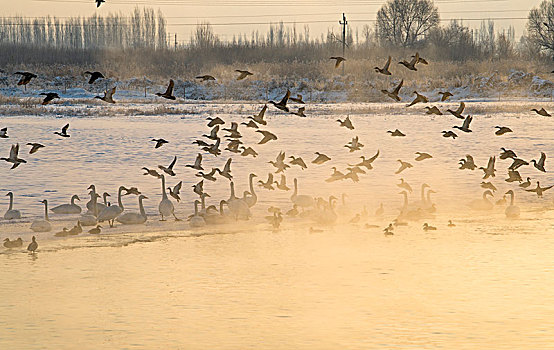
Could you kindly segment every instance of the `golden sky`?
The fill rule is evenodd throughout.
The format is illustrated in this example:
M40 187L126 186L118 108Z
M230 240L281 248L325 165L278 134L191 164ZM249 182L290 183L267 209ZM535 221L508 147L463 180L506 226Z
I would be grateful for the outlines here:
M312 37L320 35L330 29L338 32L341 13L345 12L353 33L357 27L360 31L364 24L372 24L378 9L386 1L376 0L344 0L340 2L329 0L281 0L274 2L265 0L108 0L97 9L94 0L2 0L3 15L47 16L88 16L95 13L106 14L113 12L129 13L135 6L146 6L161 10L168 19L168 32L177 33L179 41L188 41L193 24L204 21L212 23L217 34L224 39L231 39L233 34L245 33L249 35L254 29L265 33L269 22L295 22L298 30L303 30L304 25L309 24ZM479 27L481 18L510 18L496 21L498 30L514 25L517 37L523 33L526 21L521 19L527 16L529 9L538 5L541 0L435 0L443 19L465 19L464 24L473 27Z

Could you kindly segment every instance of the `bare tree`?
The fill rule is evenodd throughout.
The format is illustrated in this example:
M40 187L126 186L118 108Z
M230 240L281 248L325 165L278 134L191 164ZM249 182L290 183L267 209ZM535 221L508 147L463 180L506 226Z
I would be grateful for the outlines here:
M377 12L377 21L376 28L378 36L382 44L406 47L414 46L421 41L430 30L437 27L440 20L438 10L434 5L433 0L390 0Z
M534 8L529 12L527 25L528 35L528 40L532 43L536 45L542 50L554 54L554 0L544 0L539 6L538 8Z

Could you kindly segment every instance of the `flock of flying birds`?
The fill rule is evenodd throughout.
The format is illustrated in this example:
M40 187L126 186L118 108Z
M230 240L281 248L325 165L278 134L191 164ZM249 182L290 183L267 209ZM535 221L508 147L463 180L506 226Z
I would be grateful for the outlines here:
M236 196L231 167L233 158L228 158L222 169L213 167L208 172L202 165L203 153L199 151L194 163L184 166L194 170L201 180L191 188L198 197L194 202L194 213L187 218L192 228L245 220L252 218L251 208L257 204L258 198L254 186L255 173L249 174L249 189L240 196ZM73 228L54 233L58 238L83 233L83 226L94 226L88 233L97 234L103 229L98 223L107 222L112 228L116 221L124 225L144 224L148 220L142 201L148 198L135 187L119 186L117 204L107 202L108 193L98 194L95 185L88 187L90 198L86 205L87 212L81 215ZM257 114L250 116L241 124L261 135L258 146L244 144L238 122L233 122L225 129L226 122L218 117L207 119L210 132L193 142L205 154L216 157L226 151L245 157L258 157L258 152L254 148L276 140L278 136L264 128L268 123L264 117L268 107L266 103ZM287 217L299 217L311 220L320 225L330 225L335 223L339 217L337 206L338 197L330 196L327 200L299 193L298 181L295 177L290 203L293 207L284 213ZM409 204L408 195L414 189L401 178L399 187L404 198L403 206L395 220L384 229L385 236L393 235L395 226L407 225L407 221L433 219L436 208L430 197L434 191L426 184L421 185L421 201ZM173 203L168 195L179 203L182 181L173 186L166 187L166 177L176 177L175 167L177 160L176 155L168 166L159 165L157 169L142 168L144 175L159 179L162 190L162 198L158 207L162 221L171 216L178 221ZM546 154L542 151L538 160L524 161L513 150L502 148L498 159L513 161L509 167L506 182L517 182L521 188L540 197L553 186L541 187L540 182L533 189L530 177L523 181L518 169L531 164L538 171L545 173ZM290 191L285 173L293 165L303 170L309 167L301 157L289 156L284 152L280 152L273 161L268 162L276 169L268 174L267 181L260 180L256 182L261 189ZM380 156L379 150L371 157L360 156L361 161L355 164L349 164L344 172L334 167L326 182L349 180L359 182L359 176L373 169L373 162ZM210 195L204 191L204 182L214 182L223 177L230 183L230 197L219 201L219 206L205 204ZM285 113L306 117L302 95L292 96L288 89L281 101L267 101L276 108ZM473 171L477 169L483 171L483 180L496 177L496 156L491 156L486 167L478 167L470 154L459 160L459 169ZM494 205L488 198L498 189L490 182L482 181L480 186L485 190L482 198L471 202L470 206L476 210L491 210ZM452 127L463 133L471 133L472 116L463 116L466 103L462 102L456 110L447 109L446 112L463 121L462 125ZM506 204L505 215L510 218L518 218L521 210L514 203L514 190L509 190L497 204ZM44 218L35 220L30 227L34 232L48 232L52 230L48 215L48 200L43 200L45 211ZM76 194L69 203L49 209L56 214L81 214L82 209L74 202L80 198ZM9 157L0 159L11 164L11 170L27 162L19 156L19 143L11 146ZM270 215L265 218L274 229L279 229L284 215L280 208L269 207ZM125 211L121 196L137 195L139 204L139 213ZM416 52L409 61L404 60L398 63L415 72L419 64L430 64ZM13 208L13 193L9 192L10 206L4 217L7 221L21 219L21 212ZM403 85L403 79L392 91L382 90L383 94L396 101L401 101L400 92ZM350 153L362 150L364 146L356 135L345 146ZM315 151L315 157L311 162L315 167L332 160L329 156ZM97 98L108 103L116 103L113 97L117 88L113 87ZM15 72L22 76L18 84L25 86L38 75L28 72ZM176 100L173 94L174 82L170 80L167 91L155 95L170 100ZM429 103L430 99L414 90L415 97L407 107L422 103ZM392 75L390 71L391 56L382 68L374 67L377 74ZM344 120L337 119L339 126L352 130L356 129L348 115ZM3 245L8 248L22 247L22 238L12 241L6 238ZM46 146L35 142L28 142L29 154L35 153ZM399 159L399 167L395 174L399 174L414 166L410 163ZM369 215L365 206L363 211L348 221L355 224ZM495 135L499 137L512 131L508 126L496 126ZM420 162L433 158L430 153L416 152L415 161ZM88 72L84 73L90 75L89 84L105 77L101 72ZM53 132L61 138L70 138L68 123L61 130ZM47 104L59 97L57 93L46 93L42 104ZM444 115L436 106L426 106L427 114ZM455 139L459 136L452 130L443 130L442 137ZM393 137L407 137L402 131L397 129L386 131ZM245 70L237 70L239 81L254 74ZM170 141L160 138L151 140L158 149ZM449 91L440 92L440 101L446 101L453 96ZM212 81L216 78L207 74L195 77L202 81ZM8 127L0 128L0 138L9 138ZM334 56L336 69L345 61L344 57ZM549 117L549 113L542 108L531 110L542 116ZM292 113L289 108L289 101L302 106ZM35 251L38 245L34 236L28 250ZM384 209L382 203L375 213L378 218L383 215ZM432 231L437 229L426 223L422 226L425 231ZM311 226L310 232L321 232ZM449 220L449 228L456 225ZM220 136L220 131L227 132L225 136ZM376 226L367 224L365 228L372 228ZM511 197L508 206L506 195ZM280 174L279 181L273 177ZM103 204L97 201L103 197ZM223 150L222 142L227 142Z

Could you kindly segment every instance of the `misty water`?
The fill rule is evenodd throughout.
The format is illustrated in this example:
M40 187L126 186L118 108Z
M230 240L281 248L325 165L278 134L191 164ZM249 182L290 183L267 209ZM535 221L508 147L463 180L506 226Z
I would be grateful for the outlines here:
M204 168L222 167L229 156L233 156L232 171L238 194L248 189L248 174L254 171L263 182L274 169L269 163L281 150L304 159L308 165L306 171L294 166L286 172L289 188L298 177L299 193L323 197L348 195L337 204L338 221L330 227L305 219L285 219L277 232L264 220L269 206L291 209L290 192L254 187L259 198L250 221L191 230L186 222L160 222L156 210L161 197L159 180L142 174L141 167L167 166L176 154L176 176L168 178L168 187L183 180L182 201L176 205L176 216L184 218L194 212L191 186L200 180L186 164L192 164L199 150L191 142L210 132L204 118L217 115L227 122L241 122L258 111L261 105L237 104L195 105L194 112L188 115L83 117L69 115L1 117L0 126L9 126L10 139L0 139L0 156L7 156L11 144L20 142L20 156L29 162L11 171L7 162L0 166L1 214L8 208L8 190L15 194L15 206L25 217L17 222L0 221L0 239L23 237L24 249L0 249L0 300L0 349L30 348L145 349L161 348L204 349L347 349L474 348L477 343L494 349L547 348L554 340L552 286L552 194L548 190L542 199L505 181L510 160L498 160L500 146L514 150L521 159L530 160L552 150L548 118L512 112L519 103L477 102L470 106L484 106L497 112L475 114L469 135L459 132L456 140L442 138L441 132L463 122L451 116L403 115L386 104L350 105L313 105L307 119L267 112L268 129L280 139L258 146L261 135L241 125L242 141L260 154L256 159L225 152L217 158L204 154ZM75 224L78 216L51 215L52 232L35 234L40 245L36 255L23 251L33 233L29 224L43 213L42 199L47 199L52 206L67 203L73 194L79 194L84 208L89 184L109 193L114 204L118 186L136 186L150 198L144 202L149 218L147 225L106 227L100 235L83 234L72 238L55 238L52 234ZM485 166L489 156L497 155L497 177L490 179L498 189L493 200L498 201L511 188L522 211L520 220L506 220L503 204L486 213L471 210L467 203L481 197L482 171L458 170L458 160L468 154L473 155L478 166ZM413 186L410 203L420 199L420 186L425 182L435 191L436 217L397 227L393 237L385 237L382 230L398 215L402 202L398 179L403 178ZM379 149L380 155L367 175L360 175L360 181L324 182L336 165L341 171L364 155L371 158ZM229 181L221 177L214 183L205 182L209 205L229 197ZM551 178L530 166L520 168L521 175L549 187ZM365 146L361 151L349 153L344 145L357 135ZM333 160L319 167L310 163L316 151L327 154ZM335 119L344 119L349 112L356 130L341 129ZM124 196L125 210L138 211L136 196ZM62 139L53 134L69 121L71 138ZM30 156L25 142L39 142L47 146ZM495 137L495 125L508 126L515 132ZM399 159L415 166L395 176ZM433 154L432 160L414 161L416 151ZM162 137L170 142L157 150L150 139ZM392 138L386 131L399 128L408 137ZM348 222L365 208L368 213L358 224ZM424 221L438 228L428 234L421 229ZM372 215L382 202L386 211L382 218ZM448 220L453 220L457 227L447 227ZM310 227L322 230L311 234Z

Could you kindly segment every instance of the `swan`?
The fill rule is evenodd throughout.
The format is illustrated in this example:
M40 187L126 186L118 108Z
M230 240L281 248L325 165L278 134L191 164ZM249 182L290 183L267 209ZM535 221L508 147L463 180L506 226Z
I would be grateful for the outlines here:
M428 184L424 183L421 186L420 200L413 203L412 207L416 209L419 208L424 208L428 206L428 204L425 195L425 189L430 187ZM431 205L430 203L429 206Z
M118 190L118 205L112 205L105 208L99 213L98 218L98 222L108 221L111 227L113 227L115 219L122 213L124 209L121 198L121 193L125 188L124 186L120 186Z
M487 190L483 192L482 199L473 200L469 205L472 209L477 210L489 210L493 209L494 205L493 204L487 197L488 196L494 197L491 191Z
M75 200L79 200L80 202L80 198L76 195L71 196L71 203L69 204L63 204L50 209L50 210L56 214L80 214L82 209L81 208L81 207L75 204Z
M314 199L311 197L307 195L298 195L298 181L296 177L294 180L294 191L290 198L293 204L295 204L303 209L306 208L315 206L314 205Z
M9 193L5 196L9 196L10 198L9 207L5 214L4 215L4 219L8 220L19 219L21 218L21 214L19 210L17 210L13 209L13 193L11 192L7 192Z
M231 180L230 185L230 197L227 201L228 208L232 215L237 221L239 217L249 220L251 213L249 207L247 203L244 198L239 198L235 196L234 184Z
M257 202L257 196L254 190L253 182L253 178L258 176L252 172L249 176L249 190L250 196L244 199L249 207L250 208L252 208Z
M104 203L98 203L96 199L101 197L97 194L95 185L90 185L87 189L92 191L90 192L89 192L91 199L86 205L87 209L89 212L93 212L94 210L92 197L94 196L97 208L98 208L98 213L102 212L107 206L107 197L110 196L107 192L103 192L103 199Z
M88 211L86 214L82 215L81 216L79 220L83 226L93 226L97 225L97 221L98 211L99 209L97 203L97 199L99 196L93 191L92 190L89 194L91 195L91 200L89 203L91 203L91 208L93 208L92 212ZM88 206L88 202L87 205Z
M140 213L129 212L119 215L115 220L125 225L138 224L142 224L147 221L147 217L146 213L144 209L143 202L144 199L148 199L149 198L143 195L138 196L139 205L139 209Z
M45 207L44 219L38 219L34 221L33 222L30 228L35 232L47 232L51 231L52 228L48 217L48 204L47 200L44 200L39 203L43 203Z
M320 223L327 224L327 225L332 224L336 222L338 218L338 216L334 210L335 206L334 200L335 201L338 199L334 196L330 196L319 218L318 222Z
M520 209L518 206L514 205L514 194L513 190L510 190L505 193L510 196L510 202L509 206L505 208L505 214L507 218L518 218L520 215Z
M193 216L189 219L189 223L191 227L202 227L206 225L206 222L203 217L199 215L198 206L201 202L197 200L194 201L195 212Z
M160 214L162 218L161 221L165 221L164 216L168 216L173 215L176 221L181 221L175 215L174 210L174 206L172 202L168 199L165 187L165 176L161 174L162 194L162 200L160 201L158 209Z
M410 208L408 198L408 194L405 190L399 193L402 194L404 199L402 209L401 207L400 213L397 217L398 221L405 220L418 220L422 218L423 212L422 208L418 206L414 209L410 210Z

